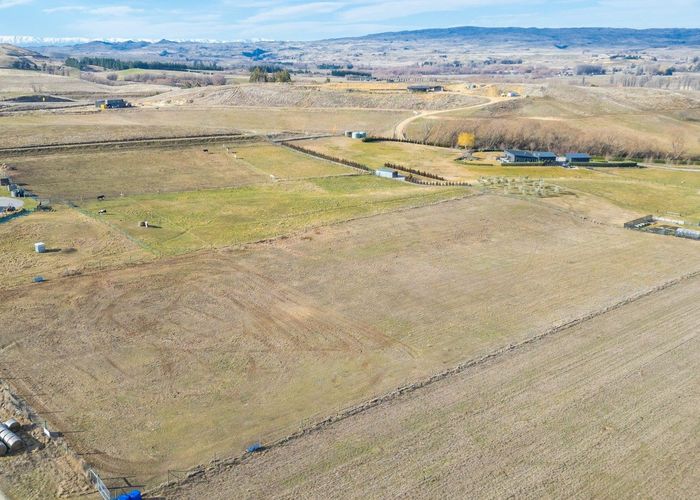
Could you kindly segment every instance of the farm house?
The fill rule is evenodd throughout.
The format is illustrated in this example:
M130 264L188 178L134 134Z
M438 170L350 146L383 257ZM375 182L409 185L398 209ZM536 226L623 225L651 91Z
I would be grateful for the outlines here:
M556 163L556 153L537 151L533 152L521 150L505 150L504 155L501 160L502 163Z

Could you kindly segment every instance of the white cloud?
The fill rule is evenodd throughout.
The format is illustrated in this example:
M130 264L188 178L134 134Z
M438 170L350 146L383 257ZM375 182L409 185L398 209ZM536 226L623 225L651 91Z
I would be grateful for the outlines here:
M66 5L57 7L44 9L42 11L49 14L69 12L83 12L98 16L128 16L130 15L144 12L143 9L134 8L128 5L115 5L93 8L81 5Z
M51 14L55 13L68 12L83 11L87 10L87 7L78 5L67 5L51 8L43 9L44 14L45 13Z
M339 2L312 2L295 5L289 5L273 7L259 12L245 20L246 23L250 23L263 22L276 19L300 18L322 14L327 14L335 12L343 8L346 4Z
M5 9L13 7L30 3L33 0L0 0L0 9Z
M129 16L129 15L143 12L143 9L137 9L127 5L115 5L111 6L107 6L99 8L91 9L90 8L89 13L96 15L105 16Z

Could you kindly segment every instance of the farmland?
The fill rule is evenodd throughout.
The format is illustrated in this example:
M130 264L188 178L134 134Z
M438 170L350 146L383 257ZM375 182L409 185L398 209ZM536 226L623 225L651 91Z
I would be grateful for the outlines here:
M21 377L15 382L32 406L47 413L60 406L64 411L51 417L53 424L71 432L69 440L80 453L90 450L92 463L107 474L135 474L150 486L165 479L167 469L186 468L222 455L235 454L251 441L270 439L298 429L301 424L414 380L599 309L700 267L695 243L599 226L524 201L478 196L317 229L268 244L175 258L0 293L6 311L25 326L25 332L1 328L5 357ZM50 336L54 351L50 357L41 348ZM605 265L590 269L588 261L605 261ZM561 284L575 279L577 287L562 288ZM196 441L185 439L196 428ZM236 433L220 432L235 427Z
M68 207L58 206L51 212L42 212L19 218L9 223L0 224L0 249L3 257L0 261L0 289L8 289L30 282L33 277L41 276L49 280L122 265L150 260L152 256L135 243L129 240L122 234ZM34 244L37 240L45 242L49 251L44 255L34 253Z
M621 224L645 214L685 219L690 229L700 222L700 170L690 157L697 152L697 91L614 87L615 74L589 80L539 75L540 65L519 79L516 66L469 48L470 70L495 65L494 78L459 75L464 67L454 63L439 92L407 92L408 84L432 82L432 70L459 58L454 47L442 54L386 40L388 56L380 51L363 57L379 63L387 78L362 83L320 73L306 59L290 83L249 83L247 56L221 49L221 60L244 60L245 70L225 70L217 85L187 88L126 81L125 76L164 73L152 70L102 71L98 66L60 76L37 71L0 70L0 98L49 96L70 101L1 104L0 177L36 195L25 204L26 211L0 220L0 421L16 416L30 450L0 457L0 498L93 497L83 471L91 466L112 486L144 489L150 498L332 497L690 497L698 489L697 304L700 288L699 242L627 230ZM580 143L628 152L647 145L660 155L642 161L644 168L508 166L497 161L513 139L564 154ZM405 142L352 140L342 134L347 130L447 144L465 130L490 145L469 150ZM581 53L550 46L528 54L542 64L566 66ZM376 170L388 163L427 173L414 179L382 178L346 163L352 161ZM133 107L99 111L91 99L125 97ZM691 53L653 49L656 58ZM207 54L207 43L182 49ZM202 72L164 75L205 79ZM391 68L384 57L402 62L404 69ZM360 69L357 52L345 54ZM305 59L323 50L309 46ZM245 452L255 442L264 450Z
M330 111L320 108L267 108L245 107L239 108L174 106L162 108L148 107L104 113L97 112L92 105L88 111L53 114L25 114L0 116L0 125L7 135L3 140L3 147L59 143L82 142L152 137L183 136L244 131L259 133L268 133L290 131L313 133L327 132L339 133L349 128L356 128L379 132L390 128L400 119L409 115L406 111L364 110L347 109Z
M691 498L700 486L697 469L697 424L695 416L700 400L695 389L700 381L694 362L700 354L694 310L700 284L697 277L528 346L501 355L434 384L254 457L230 469L214 466L202 476L162 491L169 498L228 498L240 496L333 497L351 491L356 498L382 496L390 491L395 495L416 497L451 496L491 496L554 497L573 494L584 497L613 497L643 495Z
M539 179L561 187L576 195L590 195L617 207L603 219L618 221L614 212L625 211L633 214L677 212L694 221L700 218L700 201L697 196L700 189L700 174L692 170L685 171L660 168L588 168L566 169L558 167L524 167L501 165L495 160L501 153L475 153L472 160L460 160L460 151L452 149L398 142L365 142L338 137L300 141L305 148L335 157L348 159L377 168L389 162L438 175L450 181L466 181L477 184L483 178L500 180L513 178L516 182Z
M258 143L254 144L218 144L202 147L155 149L131 149L105 152L85 150L80 152L8 159L8 163L17 169L13 176L34 192L44 197L77 201L87 198L93 199L99 194L112 196L232 187L271 182L271 177L283 179L340 175L346 175L354 172L331 163L309 158L282 147Z
M81 206L90 214L97 217L100 209L108 212L101 217L108 223L143 243L146 247L160 255L177 254L198 249L236 245L282 236L308 228L408 207L427 204L446 199L466 196L469 192L462 188L422 188L380 179L372 176L347 177L312 179L304 181L278 183L220 190L194 191L168 194L121 197L100 202L92 201ZM148 221L151 227L147 230L137 226L139 221Z

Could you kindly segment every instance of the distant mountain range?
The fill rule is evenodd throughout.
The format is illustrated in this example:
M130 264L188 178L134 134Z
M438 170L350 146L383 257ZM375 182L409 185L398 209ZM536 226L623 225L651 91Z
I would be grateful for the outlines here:
M44 37L28 36L0 35L0 43L24 47L70 46L98 42L117 45L125 43L140 43L151 44L166 41L172 43L195 43L218 44L226 43L255 42L260 40L226 40L204 39L195 39L191 40L187 39L168 40L146 39L108 38L96 39L81 37Z
M521 28L455 27L442 29L430 29L372 34L360 37L334 39L337 40L389 41L393 42L404 41L410 42L431 40L474 41L482 44L507 43L521 43L529 45L557 45L563 48L593 46L617 47L622 46L644 48L685 45L690 46L700 46L700 29L650 29L602 28ZM140 48L150 44L167 42L171 44L176 43L228 44L259 42L263 40L211 40L207 39L185 40L164 40L142 39L132 40L115 38L96 40L81 37L67 38L23 36L0 36L0 42L24 47L45 46L70 46L97 42L110 43L115 50L127 50L131 48ZM122 44L130 48L122 49Z
M435 41L439 40L470 41L483 44L508 43L521 43L529 45L556 45L563 48L592 46L605 47L617 47L622 46L644 48L685 45L690 46L700 46L700 29L650 29L604 28L514 28L456 27L443 29L431 29L373 34L358 38L366 40L401 41L413 42L426 40Z

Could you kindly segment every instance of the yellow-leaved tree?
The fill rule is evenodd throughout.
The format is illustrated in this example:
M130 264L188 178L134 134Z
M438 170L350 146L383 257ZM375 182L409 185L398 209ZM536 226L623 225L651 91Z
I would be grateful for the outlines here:
M475 136L473 133L465 132L461 132L458 137L457 145L462 148L472 148L475 144Z

